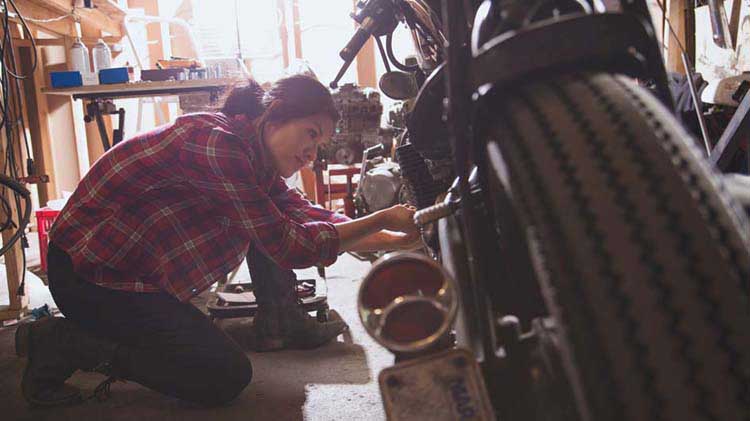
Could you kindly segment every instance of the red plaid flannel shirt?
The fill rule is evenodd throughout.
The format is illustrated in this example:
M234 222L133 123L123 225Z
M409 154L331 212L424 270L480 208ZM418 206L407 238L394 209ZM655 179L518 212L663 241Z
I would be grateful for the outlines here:
M164 291L184 301L202 291L242 263L251 242L257 243L280 267L299 268L335 262L339 249L339 237L332 223L349 220L343 216L312 205L295 190L289 189L264 156L264 148L257 139L254 128L243 118L231 119L220 113L201 113L181 116L173 123L125 141L115 146L98 160L83 179L55 222L50 233L50 240L70 255L77 274L88 281L107 288L139 292Z

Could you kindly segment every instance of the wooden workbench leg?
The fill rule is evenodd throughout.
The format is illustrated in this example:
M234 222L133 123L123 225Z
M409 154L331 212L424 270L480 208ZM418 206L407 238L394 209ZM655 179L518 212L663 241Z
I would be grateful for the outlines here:
M25 288L23 296L16 295L21 282L21 278L24 272L23 257L21 246L21 242L19 239L12 248L7 251L3 257L5 265L9 297L9 305L0 305L0 320L6 320L20 318L26 311L28 307L28 294ZM8 189L4 189L4 193L0 191L3 196L11 205L11 217L16 226L18 226L20 215L17 214L12 190ZM15 144L17 139L7 142L3 130L0 145L0 168L5 168L5 146ZM15 232L12 227L2 231L2 239L4 245L12 237ZM8 217L2 207L0 207L0 220L4 221Z

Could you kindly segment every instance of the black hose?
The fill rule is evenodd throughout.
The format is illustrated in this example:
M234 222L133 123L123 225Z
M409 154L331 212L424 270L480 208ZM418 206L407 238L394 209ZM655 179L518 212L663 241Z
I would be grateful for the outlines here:
M32 206L31 202L30 193L22 184L0 173L0 184L4 187L8 187L16 193L16 197L23 197L25 204L23 216L19 218L19 224L14 234L8 241L4 243L2 248L0 248L0 256L4 255L9 249L13 247L15 243L24 233L26 227L30 220Z
M387 72L391 72L391 69L388 57L387 57L381 38L376 36L377 37L374 37L377 44L380 52L381 58L382 59Z
M393 52L392 43L392 32L386 35L386 49L388 58L393 65L400 70L406 72L413 72L419 70L419 66L417 65L411 66L407 66L399 62L396 58Z

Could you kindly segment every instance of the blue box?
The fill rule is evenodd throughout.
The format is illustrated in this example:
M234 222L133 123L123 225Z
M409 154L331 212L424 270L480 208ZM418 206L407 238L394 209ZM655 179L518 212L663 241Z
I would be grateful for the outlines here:
M100 84L112 84L125 83L129 82L129 75L127 67L120 67L116 68L112 68L99 70L99 80Z
M51 80L51 84L53 88L62 88L83 86L82 77L79 71L59 71L57 72L51 72L50 75Z

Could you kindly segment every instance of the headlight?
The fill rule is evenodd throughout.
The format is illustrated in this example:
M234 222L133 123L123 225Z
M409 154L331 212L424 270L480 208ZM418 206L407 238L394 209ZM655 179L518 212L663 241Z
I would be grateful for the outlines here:
M416 352L427 348L449 331L455 317L458 299L455 284L448 273L436 262L423 255L412 253L393 253L385 256L377 261L365 277L359 291L358 304L360 318L367 331L377 341L391 351L402 352Z

